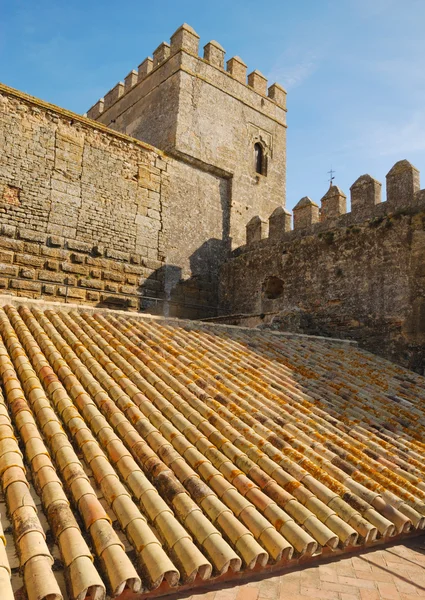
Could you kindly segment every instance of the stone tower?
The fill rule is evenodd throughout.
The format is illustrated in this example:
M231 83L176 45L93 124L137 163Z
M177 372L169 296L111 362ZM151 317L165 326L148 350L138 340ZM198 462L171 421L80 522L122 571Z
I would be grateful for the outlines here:
M185 23L171 36L170 44L162 42L150 57L143 61L137 71L132 71L89 110L87 116L118 131L148 143L204 172L217 176L220 180L223 211L223 239L231 240L233 247L242 244L245 238L245 223L258 214L264 221L276 207L285 205L286 137L286 91L276 83L267 88L267 80L257 69L247 76L247 66L238 56L229 59L224 67L225 50L215 40L205 44L203 58L198 55L199 35ZM194 203L194 213L202 216L205 200L198 200L188 191L187 203ZM189 173L181 174L183 181ZM170 197L170 211L174 201Z

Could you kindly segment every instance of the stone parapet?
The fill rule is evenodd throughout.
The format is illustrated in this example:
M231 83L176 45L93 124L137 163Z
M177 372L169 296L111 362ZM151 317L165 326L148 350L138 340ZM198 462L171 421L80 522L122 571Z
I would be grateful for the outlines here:
M346 195L336 186L331 186L325 195L321 198L321 210L320 217L322 221L336 219L347 212Z
M162 42L153 53L153 60L149 58L142 62L138 69L137 74L133 71L127 76L125 85L121 82L112 88L105 96L104 110L100 111L97 103L87 111L88 118L97 119L105 111L110 108L137 85L144 81L152 72L161 67L170 59L181 52L202 60L198 55L199 41L199 36L194 29L186 24L182 24L171 37L170 43ZM258 70L254 70L247 78L247 65L240 57L234 56L227 61L227 68L224 72L224 62L225 50L217 41L210 41L204 48L203 60L213 67L221 70L240 83L248 87L280 107L285 109L286 103L286 92L281 86L275 83L267 89L267 80Z
M263 239L266 238L266 222L262 220L259 216L254 216L249 222L246 227L246 244L250 245Z
M419 178L421 173L407 161L403 160L398 162L390 171L387 177L387 202L381 202L381 183L367 174L358 178L350 188L351 196L351 212L347 212L346 195L338 186L331 186L327 192L322 198L320 207L307 196L301 199L293 209L293 231L290 226L291 216L283 207L279 207L269 216L269 236L261 235L262 244L274 244L279 241L291 242L295 239L313 234L324 235L328 230L353 228L358 224L369 222L371 226L379 225L386 219L389 223L394 218L407 214L412 214L425 208L425 190L420 190ZM234 250L234 256L244 251L245 246ZM253 222L260 217L256 217L247 224L247 230L251 227Z

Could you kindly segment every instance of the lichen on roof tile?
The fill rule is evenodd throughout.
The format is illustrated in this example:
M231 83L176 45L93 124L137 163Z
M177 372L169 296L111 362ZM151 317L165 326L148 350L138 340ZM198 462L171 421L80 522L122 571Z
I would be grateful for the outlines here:
M46 310L22 305L18 309L8 306L0 310L0 374L4 395L0 395L0 480L9 515L20 567L29 598L63 598L49 545L51 536L57 544L69 598L101 600L106 594L167 593L176 588L186 590L219 579L231 580L236 572L289 567L305 556L321 557L346 549L361 548L425 529L425 384L422 377L349 345L337 345L306 337L276 335L264 330L256 331L101 312ZM10 567L3 534L0 527L0 580L7 600L13 598ZM42 515L30 493L31 480L40 498Z

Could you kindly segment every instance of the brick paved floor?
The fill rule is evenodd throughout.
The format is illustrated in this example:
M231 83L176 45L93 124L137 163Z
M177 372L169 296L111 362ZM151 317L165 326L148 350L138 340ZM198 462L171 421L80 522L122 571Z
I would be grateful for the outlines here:
M306 568L279 576L190 596L186 594L180 598L187 600L304 600L308 599L323 600L412 600L425 599L425 536L410 539L405 543L357 554L351 557L345 557L323 564Z

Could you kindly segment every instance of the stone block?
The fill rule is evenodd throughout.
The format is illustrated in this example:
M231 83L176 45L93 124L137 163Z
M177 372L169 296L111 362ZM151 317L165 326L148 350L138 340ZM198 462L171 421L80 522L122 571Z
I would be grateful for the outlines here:
M52 235L48 238L47 242L49 246L54 247L62 247L64 243L64 239L60 236Z
M88 110L87 115L88 118L96 120L104 111L104 99L102 98Z
M8 286L9 280L5 278L0 278L0 289L6 289Z
M62 284L65 282L66 276L62 273L54 272L46 270L42 270L38 272L38 279L44 281L45 281Z
M387 175L386 178L387 202L389 210L396 210L399 208L414 204L414 196L420 189L420 172L408 160L401 160L394 165Z
M277 207L269 218L269 236L270 241L275 242L280 241L284 235L286 233L291 230L291 213L287 212L283 207Z
M168 59L170 55L170 46L167 42L162 42L156 49L153 53L153 68L155 68L162 63Z
M34 292L41 293L42 285L40 282L34 281L30 281L12 280L10 283L11 288L19 290L22 290Z
M130 261L130 257L129 253L120 251L113 249L107 249L106 252L106 257L115 260L128 262Z
M18 267L8 264L1 264L0 262L0 275L2 276L7 275L5 276L16 277L18 274Z
M277 83L273 83L268 89L268 97L284 108L286 108L286 101L287 93L285 89Z
M103 279L106 280L114 281L122 283L125 280L124 275L116 271L110 270L103 272Z
M24 248L24 242L19 240L9 238L1 237L0 238L0 248L1 248L15 252L22 252Z
M48 284L43 284L42 287L42 293L48 295L54 295L56 291L56 287L54 285Z
M217 42L213 40L204 46L204 54L203 58L212 65L220 69L224 70L224 63L225 51L223 47Z
M18 237L23 240L32 242L36 242L44 244L46 243L46 234L42 233L36 231L24 229L19 228L17 232L18 233Z
M227 61L227 72L240 82L246 84L246 80L247 66L240 57L236 56Z
M82 287L91 288L99 290L102 290L104 285L102 281L101 280L97 280L86 278L84 278L79 280L79 285Z
M137 289L133 286L129 285L122 285L120 288L120 292L124 294L132 295L137 293Z
M138 81L140 81L146 77L152 70L153 66L153 61L151 57L148 57L139 65L138 70Z
M122 97L124 93L124 82L120 82L106 94L104 98L104 110L106 110Z
M321 198L321 221L325 221L335 219L344 214L346 214L346 195L342 192L338 186L330 186L330 187L326 194Z
M246 226L246 244L249 245L259 241L267 237L266 232L266 222L262 220L259 216L254 216L249 222Z
M125 264L124 267L124 272L132 274L139 275L143 274L144 270L144 268L145 267L134 264Z
M68 258L69 254L66 250L55 248L43 247L42 245L41 250L41 255L47 257L59 260L65 260Z
M87 291L86 296L87 301L92 302L99 302L100 296L99 292Z
M166 171L167 169L167 161L163 159L158 157L155 161L155 167L162 171Z
M57 295L60 296L65 297L69 299L84 300L86 295L86 290L84 289L73 287L62 286L57 288Z
M127 299L125 296L113 295L109 295L104 293L100 295L100 298L101 302L107 305L121 307L126 307L127 305Z
M372 212L375 205L381 203L381 183L369 175L365 174L358 178L353 184L350 189L351 195L351 211L353 215L361 215L365 217L372 216Z
M14 254L13 252L0 250L0 262L3 263L12 263L13 261Z
M19 276L25 279L34 279L36 274L36 271L33 269L25 268L21 268L19 271Z
M2 224L0 230L2 236L11 237L11 238L15 237L17 228L14 226L6 224Z
M85 258L83 255L75 253L71 253L70 258L72 263L73 262L75 264L84 264L85 260Z
M294 230L301 229L309 227L315 223L319 222L319 209L318 205L313 202L310 198L306 196L299 201L293 210Z
M87 253L91 253L93 248L92 244L90 244L86 242L75 240L68 240L67 243L67 248L74 251L78 252Z
M171 56L180 51L183 51L195 56L198 56L199 36L194 29L185 23L177 29L171 37L170 54Z
M138 80L138 73L136 70L132 70L125 78L124 83L124 88L125 93L127 92L137 84Z
M19 254L19 253L15 255L15 263L19 264L33 267L38 268L43 268L45 258L36 256L29 254Z
M139 309L140 299L138 298L129 298L128 301L128 307L134 310L138 310Z
M83 265L79 265L67 262L65 262L61 264L61 268L63 272L84 275L88 275L89 269L87 266Z
M248 75L248 86L258 93L265 96L267 92L267 80L263 74L259 70L255 70Z
M59 268L59 264L57 261L48 259L50 260L46 260L45 267L48 270L53 271L57 271Z
M29 242L24 242L23 252L27 254L38 255L40 254L41 247L40 244Z

